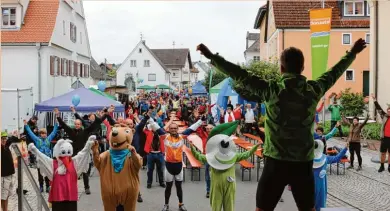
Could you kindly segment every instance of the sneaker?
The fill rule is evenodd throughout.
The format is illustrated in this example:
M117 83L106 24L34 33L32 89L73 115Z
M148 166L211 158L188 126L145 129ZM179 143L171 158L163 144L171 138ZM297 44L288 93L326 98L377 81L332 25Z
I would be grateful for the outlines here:
M160 187L165 188L166 188L166 187L165 183L160 183Z
M347 166L347 169L353 169L354 168L351 164L348 168Z
M146 168L146 166L142 166L142 170L145 170Z
M388 171L390 172L390 164L388 167Z
M187 211L187 210L184 205L185 204L181 204L180 206L179 204L179 211Z
M359 171L362 170L362 167L360 166L355 170Z
M210 193L208 191L206 194L206 198L209 198L210 197Z
M279 202L284 202L284 199L282 198L280 198Z
M90 189L88 187L86 190L85 188L85 193L88 195L92 194L91 193Z
M43 193L44 191L43 186L40 187L40 192Z
M165 204L162 210L163 211L169 211L169 205L166 204L166 206Z
M378 171L380 173L384 171L385 169L383 168L385 167L381 165Z
M143 201L141 194L139 194L137 200L137 202L142 203Z
M149 189L153 186L151 184L147 184L147 188Z
M50 191L50 186L46 187L46 193L49 193Z

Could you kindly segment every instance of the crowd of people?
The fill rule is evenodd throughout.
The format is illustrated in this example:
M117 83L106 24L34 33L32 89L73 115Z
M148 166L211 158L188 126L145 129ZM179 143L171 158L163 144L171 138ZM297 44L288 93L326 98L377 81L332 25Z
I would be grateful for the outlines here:
M179 210L186 211L183 199L183 147L186 136L195 133L202 139L203 155L191 147L192 152L197 159L205 164L206 192L205 196L209 198L213 210L234 210L235 178L232 168L237 161L248 158L260 145L256 146L246 153L240 154L229 152L234 143L228 140L231 135L240 136L242 132L258 135L264 141L263 150L265 164L261 178L258 184L256 199L256 211L273 210L280 199L285 186L289 185L299 210L318 210L326 205L326 180L323 176L324 163L338 162L345 154L348 149L337 149L338 153L334 156L325 156L327 148L325 143L338 131L342 138L341 122L350 126L347 144L351 155L349 168L353 168L355 153L358 160L358 170L362 169L360 134L362 129L368 120L368 115L361 124L358 117L354 117L351 124L342 114L342 107L332 93L333 103L326 108L331 112L331 130L327 135L321 126L317 126L313 132L313 124L318 122L318 114L324 107L324 102L317 108L318 101L343 73L365 46L364 40L358 40L348 54L333 68L315 81L307 81L302 75L304 58L302 52L295 48L288 48L282 53L281 60L282 82L266 81L250 75L240 67L225 60L217 54L212 54L207 47L201 44L198 48L207 58L211 59L212 64L235 80L244 81L248 89L253 91L253 95L265 100L267 112L264 128L268 136L259 128L260 107L257 103L253 109L251 104L241 105L228 103L226 109L210 102L207 97L190 97L186 94L163 92L142 93L123 103L125 107L125 115L114 118L115 107L111 105L99 111L81 116L74 107L70 109L76 119L71 126L64 122L58 109L52 110L56 117L56 123L50 127L38 129L37 125L38 117L33 117L28 121L24 121L24 132L27 143L35 145L36 149L47 157L53 158L53 147L60 138L72 139L73 157L84 149L88 140L94 136L99 146L99 154L112 147L108 141L116 131L111 131L115 125L123 125L131 130L133 150L142 157L142 169L147 169L147 189L153 188L153 171L157 171L159 186L165 189L165 199L163 211L168 211L171 192L174 182L179 203ZM2 135L2 184L7 184L2 186L2 209L7 211L7 200L14 185L11 177L16 173L9 145L19 141L9 137L4 131ZM383 171L386 152L390 153L390 125L388 121L390 110L383 111L373 97L375 105L383 120L381 153L382 157L379 172ZM29 160L32 167L38 167L38 180L41 192L51 192L51 183L48 177L42 175L34 155L30 153ZM91 155L89 167L82 175L86 195L91 193L89 181L93 160ZM219 153L233 155L228 163L217 158ZM187 127L183 132L179 133L176 120L182 121ZM212 147L217 154L212 157L206 156ZM142 194L138 192L137 202L143 202ZM220 115L213 115L212 110L216 106ZM228 178L228 184L224 179L218 180L220 176Z

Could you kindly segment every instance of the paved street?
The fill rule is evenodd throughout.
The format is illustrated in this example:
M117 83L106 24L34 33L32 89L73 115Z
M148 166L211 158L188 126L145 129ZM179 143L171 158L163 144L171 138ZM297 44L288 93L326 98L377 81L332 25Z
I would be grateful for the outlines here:
M376 211L390 211L390 173L386 171L381 174L377 173L378 164L371 163L370 158L378 153L367 149L363 148L362 154L363 158L363 170L359 172L355 170L347 170L345 175L336 175L336 170L334 166L332 169L332 175L328 174L328 207L347 207L353 210ZM183 186L184 194L184 202L188 210L210 210L209 201L205 197L204 169L202 169L202 181L198 182L190 182L190 171L186 169L186 181ZM257 184L256 179L256 172L252 172L252 181L241 182L241 172L237 164L236 174L237 174L237 179L236 210L250 211L255 209L255 197ZM157 211L161 209L164 202L164 189L160 187L155 183L152 189L146 189L146 170L141 170L141 190L144 199L144 203L138 203L137 210L148 211ZM103 211L102 204L100 197L100 185L98 173L96 171L90 179L92 195L85 195L83 192L83 182L79 179L79 194L80 198L79 205L79 211ZM292 211L297 210L291 193L287 188L283 195L284 202L278 204L277 211ZM175 189L173 188L170 202L171 210L177 210L178 201L176 195ZM36 197L27 181L25 176L25 189L29 189L28 198L30 202L36 203ZM17 211L16 202L17 198L15 194L11 199L10 211ZM333 139L327 142L330 147L334 145L341 146L346 145L341 141ZM32 169L34 176L36 176L36 170Z

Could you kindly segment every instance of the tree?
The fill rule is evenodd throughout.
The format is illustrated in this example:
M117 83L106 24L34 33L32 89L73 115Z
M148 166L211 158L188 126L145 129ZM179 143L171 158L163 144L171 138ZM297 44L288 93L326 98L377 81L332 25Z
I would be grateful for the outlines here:
M282 77L281 76L278 63L274 63L265 61L254 61L248 66L242 68L246 69L249 74L249 75L258 77L265 80L278 80ZM244 84L240 81L234 80L232 86L234 90L244 98L249 101L262 102L265 100L260 96L258 96L254 95L252 90L247 89L245 84Z
M219 71L214 68L213 68L208 72L206 74L205 79L202 85L206 87L207 92L209 92L210 74L214 74L212 76L211 87L215 86L216 85L228 77L225 74L220 71Z
M340 100L343 107L343 112L345 116L361 116L364 112L365 109L366 111L366 106L364 102L364 97L362 93L355 93L351 92L351 88L348 88L341 92L341 96Z

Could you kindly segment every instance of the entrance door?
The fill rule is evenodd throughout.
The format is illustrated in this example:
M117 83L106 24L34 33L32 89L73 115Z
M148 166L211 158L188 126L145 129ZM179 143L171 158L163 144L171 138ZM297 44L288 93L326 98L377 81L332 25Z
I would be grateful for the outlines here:
M369 78L370 72L368 71L363 71L363 95L365 96L369 96Z

